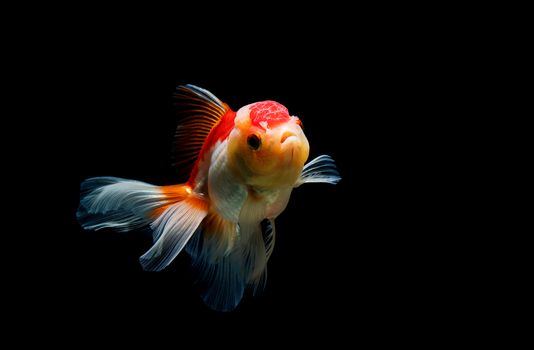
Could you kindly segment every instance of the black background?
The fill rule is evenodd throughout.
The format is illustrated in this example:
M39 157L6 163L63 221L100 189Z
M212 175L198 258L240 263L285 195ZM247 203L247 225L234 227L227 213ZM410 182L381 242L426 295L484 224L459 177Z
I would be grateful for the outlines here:
M357 24L341 20L331 33L318 28L277 34L267 33L251 40L228 36L199 37L192 27L137 29L111 26L112 18L104 29L94 32L95 24L76 26L75 36L70 37L64 27L54 33L63 37L58 44L61 53L38 65L47 78L40 86L51 96L45 105L49 116L38 119L32 126L43 133L47 147L37 148L31 164L51 185L39 190L45 200L43 229L36 231L24 279L32 292L31 305L44 323L53 315L67 325L95 317L99 321L92 327L78 329L96 334L126 325L148 336L162 331L183 332L183 325L233 331L243 326L262 334L266 326L291 335L298 329L320 334L323 327L332 326L345 336L379 334L385 330L393 337L435 330L436 322L453 311L460 291L447 283L456 259L447 252L451 239L446 218L441 217L445 204L441 199L449 184L442 177L455 177L443 165L443 145L438 142L451 122L449 101L455 97L449 83L454 72L453 58L433 43L440 33L425 34L421 27L396 30L394 25L384 27L370 21ZM181 254L163 273L144 273L137 260L151 245L150 236L144 231L122 234L107 230L95 232L81 230L75 219L81 181L92 176L116 176L162 185L181 182L171 164L172 139L178 120L171 95L177 85L189 83L208 89L235 110L248 103L269 99L285 104L291 114L301 117L310 145L310 159L325 153L334 157L343 180L338 185L310 184L295 190L287 208L277 220L277 244L268 266L269 276L265 293L257 298L246 295L236 311L220 314L206 308L196 293L185 254Z

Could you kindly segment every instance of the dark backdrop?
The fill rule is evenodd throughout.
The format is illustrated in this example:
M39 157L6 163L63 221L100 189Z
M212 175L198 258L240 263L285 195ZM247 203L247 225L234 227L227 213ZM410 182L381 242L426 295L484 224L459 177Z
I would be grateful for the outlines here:
M203 41L187 47L168 35L144 37L141 33L95 35L82 31L45 70L50 82L39 85L51 95L50 116L33 126L45 130L46 143L53 148L36 154L32 161L54 186L45 186L46 230L35 232L26 290L40 290L31 298L44 321L53 313L67 323L97 317L96 333L103 324L112 328L121 324L142 325L150 335L164 326L172 329L182 324L214 324L218 327L245 325L255 328L275 324L288 333L298 324L315 331L329 325L362 333L398 328L431 329L429 325L453 305L455 292L443 281L449 277L442 266L454 263L454 257L442 260L447 242L446 223L437 215L440 209L435 200L447 185L435 178L448 170L440 168L441 147L434 141L448 124L447 88L442 87L450 68L442 63L439 49L428 44L421 50L422 37L412 41L410 34L376 30L353 35L320 38L309 44L300 41L298 36L286 38L290 45L281 47L269 35L252 42L221 41L206 48ZM248 103L272 98L302 119L311 148L310 159L325 153L334 157L343 180L337 185L312 184L296 189L286 210L277 218L277 244L268 266L268 284L263 296L246 296L236 311L226 314L209 311L195 292L186 254L181 254L163 273L143 273L137 259L151 246L150 236L141 231L125 234L108 231L82 231L75 219L81 181L92 176L117 176L161 185L181 182L171 165L172 138L178 119L171 99L175 86L189 83L208 89L236 110Z

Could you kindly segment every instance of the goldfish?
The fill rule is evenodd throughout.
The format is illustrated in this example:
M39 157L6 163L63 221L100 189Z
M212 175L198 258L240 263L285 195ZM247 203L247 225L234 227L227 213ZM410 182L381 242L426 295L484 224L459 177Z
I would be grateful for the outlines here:
M209 91L190 84L176 87L175 97L186 115L177 127L175 142L178 152L176 166L190 175L186 183L158 186L139 181L112 177L94 177L82 182L79 208L76 215L79 223L86 230L112 229L123 232L146 227L151 229L153 244L138 260L145 271L159 271L165 269L183 250L189 255L192 268L196 275L202 299L209 308L221 312L234 310L243 298L245 291L251 291L254 295L265 289L267 274L267 263L273 252L276 237L275 220L286 208L293 189L308 183L336 184L341 179L333 159L327 155L321 155L307 163L310 147L299 118L290 115L287 108L280 103L270 100L252 103L234 111Z

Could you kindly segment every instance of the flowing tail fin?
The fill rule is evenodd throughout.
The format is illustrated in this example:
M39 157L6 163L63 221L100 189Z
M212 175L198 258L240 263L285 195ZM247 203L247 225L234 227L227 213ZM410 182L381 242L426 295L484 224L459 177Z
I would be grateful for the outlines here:
M265 286L267 275L267 260L273 245L274 220L270 220L270 225L266 234L269 240L265 240L262 234L262 229L260 225L246 223L240 226L227 222L213 212L202 224L186 246L186 250L192 258L192 268L197 277L197 285L204 303L213 310L224 312L234 310L240 302L247 287L255 294L259 294Z
M192 191L190 187L186 185L165 186L161 187L137 181L111 177L90 178L82 183L80 204L77 214L78 221L83 228L89 230L96 230L104 228L111 228L123 232L149 225L153 230L153 239L154 245L140 258L140 262L145 270L157 271L166 267L180 252L196 230L208 212L208 204L206 200Z

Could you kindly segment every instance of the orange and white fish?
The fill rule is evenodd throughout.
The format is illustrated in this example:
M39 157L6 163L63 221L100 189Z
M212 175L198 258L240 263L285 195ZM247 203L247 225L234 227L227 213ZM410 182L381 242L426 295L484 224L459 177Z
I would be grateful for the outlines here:
M86 180L81 185L82 192L77 218L83 228L96 230L106 228L127 231L149 225L153 231L153 246L139 259L144 270L157 271L165 269L183 249L192 257L192 265L203 288L202 297L206 305L215 310L224 311L233 310L239 303L247 287L255 293L265 286L267 262L273 251L275 240L275 218L285 209L293 189L305 183L325 183L336 184L340 179L333 160L328 155L321 155L305 165L309 152L309 145L299 118L289 115L287 108L273 100L249 104L235 112L208 91L192 85L177 87L176 97L189 115L177 129L176 143L181 151L179 162L191 175L185 184L157 186L137 181L111 177L99 177ZM263 233L260 223L266 219Z

